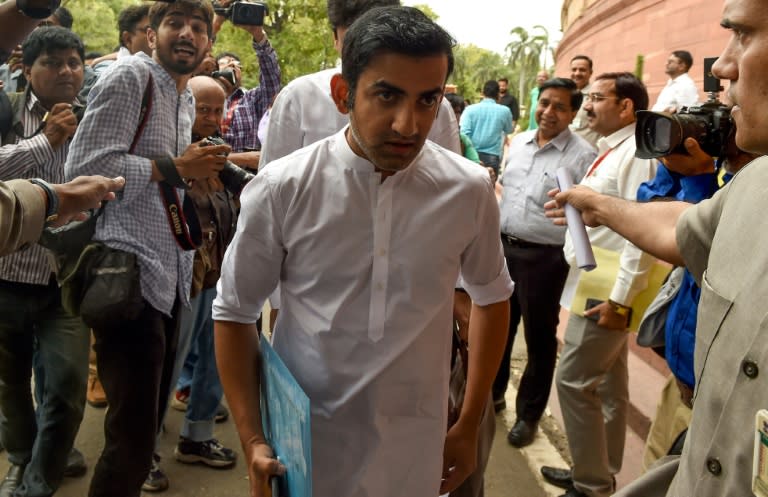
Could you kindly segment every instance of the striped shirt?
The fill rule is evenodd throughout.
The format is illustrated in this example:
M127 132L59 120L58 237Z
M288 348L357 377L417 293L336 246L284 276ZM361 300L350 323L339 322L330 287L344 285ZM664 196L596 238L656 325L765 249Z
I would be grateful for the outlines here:
M68 141L55 150L42 132L29 139L22 139L17 136L14 144L4 144L0 149L0 180L5 181L24 178L40 178L52 183L62 183L64 179L64 166L69 146ZM22 250L0 258L0 280L45 285L49 283L52 271L47 258L47 250L36 244L31 244ZM19 116L24 135L29 136L38 128L46 111L34 93L30 91Z
M269 42L266 38L260 42L253 41L252 45L259 60L260 76L260 85L250 90L245 91L241 88L236 89L226 100L227 109L224 116L229 115L231 106L236 106L231 112L231 119L225 121L222 126L225 141L231 146L233 152L242 152L252 150L258 150L262 147L257 134L258 125L263 115L269 107L274 97L278 93L280 86L281 73L276 54Z
M125 187L116 200L109 203L97 223L95 238L109 246L136 254L139 262L142 296L158 310L170 316L177 292L183 304L188 305L192 273L193 251L184 252L178 245L171 231L157 182L151 181L152 167L150 159L181 156L191 141L194 112L194 101L189 87L179 94L175 82L162 66L142 52L119 60L96 83L90 93L88 107L71 145L65 171L68 179L83 175L101 174L109 177L122 176L126 179ZM153 92L150 112L133 154L128 153L137 131L142 98L151 72ZM181 199L184 190L178 190Z

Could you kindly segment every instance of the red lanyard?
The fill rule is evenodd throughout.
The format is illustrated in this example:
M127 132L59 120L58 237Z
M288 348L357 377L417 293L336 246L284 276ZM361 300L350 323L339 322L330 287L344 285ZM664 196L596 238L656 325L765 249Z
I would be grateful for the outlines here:
M592 175L596 169L605 158L613 149L614 148L610 148L594 162L590 168L585 176L585 178L586 178Z

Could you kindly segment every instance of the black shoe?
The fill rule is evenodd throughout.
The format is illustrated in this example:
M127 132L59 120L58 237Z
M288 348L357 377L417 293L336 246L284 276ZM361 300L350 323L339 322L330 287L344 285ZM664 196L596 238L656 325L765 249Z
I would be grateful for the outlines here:
M502 396L502 398L493 400L494 408L494 412L497 414L502 411L506 409L506 402L504 398Z
M540 471L545 481L555 486L568 490L573 489L573 484L572 473L570 469L565 469L548 466L541 466Z
M513 427L508 434L507 437L508 442L515 447L520 448L530 445L533 441L537 430L537 422L530 422L518 419Z
M215 423L221 423L227 420L229 416L229 412L227 408L223 404L219 404L214 419Z
M63 476L68 477L80 477L86 474L87 470L87 466L83 454L77 449L73 447L68 455L66 465Z
M188 464L200 463L217 468L226 468L235 465L237 457L236 453L232 450L223 446L216 438L201 442L196 442L181 436L174 452L177 461Z
M161 460L160 456L156 453L153 453L150 471L142 485L141 489L146 492L161 492L167 490L169 486L169 481L164 472L160 469L159 464Z
M4 479L0 484L0 497L12 497L12 496L17 488L21 483L24 474L25 466L15 465L11 465Z
M585 493L580 491L573 487L571 487L563 494L558 497L590 497Z

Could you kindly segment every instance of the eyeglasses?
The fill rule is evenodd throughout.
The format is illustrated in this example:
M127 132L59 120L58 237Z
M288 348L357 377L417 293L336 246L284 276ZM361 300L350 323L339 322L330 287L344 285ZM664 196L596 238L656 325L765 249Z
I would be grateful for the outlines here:
M587 100L592 103L595 103L602 100L611 99L615 99L619 100L619 97L615 96L607 96L597 93L590 93L588 94L587 95Z

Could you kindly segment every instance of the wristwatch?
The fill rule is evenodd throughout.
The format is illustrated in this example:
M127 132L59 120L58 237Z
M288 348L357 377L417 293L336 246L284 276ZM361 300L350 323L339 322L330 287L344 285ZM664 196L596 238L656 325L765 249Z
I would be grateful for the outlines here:
M631 307L620 304L614 301L609 299L608 302L613 312L622 316L628 316L631 312Z
M36 1L38 2L27 0L16 0L17 9L25 16L35 19L44 19L50 16L61 4L61 0L48 0L46 8L38 5L44 2Z
M48 224L56 221L58 217L59 199L57 194L53 186L47 182L39 178L34 178L29 180L32 183L40 187L45 191L47 198L47 205L45 223Z

